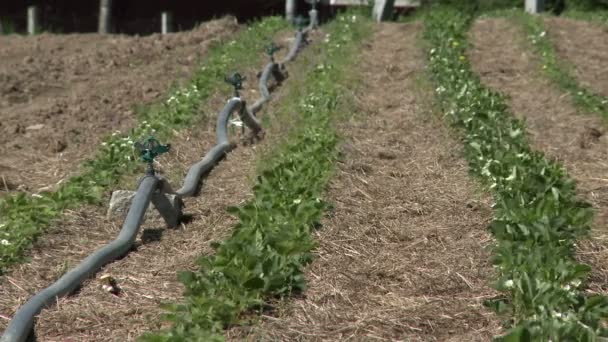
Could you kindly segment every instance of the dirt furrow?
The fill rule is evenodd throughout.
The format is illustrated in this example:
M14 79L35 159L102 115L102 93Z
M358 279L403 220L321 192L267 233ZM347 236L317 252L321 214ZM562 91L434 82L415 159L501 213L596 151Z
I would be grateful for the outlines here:
M532 145L536 149L544 152L547 157L561 162L576 181L579 195L592 204L596 211L592 232L592 239L579 243L579 256L582 262L590 264L593 268L589 285L592 292L608 293L608 266L605 261L608 257L608 168L608 137L605 125L598 115L579 112L573 105L569 94L560 91L539 73L540 67L530 47L526 45L524 33L514 24L505 19L484 19L476 22L472 29L470 36L474 46L470 53L472 64L484 83L509 97L508 103L516 116L526 121Z
M548 29L547 32L551 40L555 45L558 56L572 64L577 80L585 87L604 96L608 96L608 69L605 68L608 63L608 26L597 23L558 17L546 17L544 20Z
M162 221L155 219L147 221L133 251L124 258L106 266L102 272L111 274L117 281L122 293L117 296L102 291L101 284L96 280L87 281L77 295L57 300L57 304L41 313L36 328L39 341L132 341L144 332L159 329L163 311L159 304L180 302L183 288L176 275L179 271L195 268L197 256L212 253L210 242L224 239L237 221L225 211L227 207L239 204L250 197L257 157L274 142L291 123L284 122L280 126L274 122L264 141L257 144L237 147L205 179L199 197L185 199L185 213L192 216L192 221L176 229L165 229ZM86 207L70 213L38 243L32 254L30 263L15 266L6 276L0 278L0 315L9 319L17 308L37 291L49 285L67 269L71 268L94 250L116 237L122 221L105 218L105 208ZM172 152L159 158L162 171L181 182L187 169L215 144L215 116L202 128L195 127L178 133L172 142ZM290 76L283 87L278 88L271 101L261 112L262 116L273 116L290 83L305 74L310 52L305 50L296 63L287 66ZM218 112L226 102L221 94L210 100L204 112ZM243 96L251 101L258 97L257 82L248 80ZM256 80L257 69L239 70L250 80ZM291 34L281 33L278 42L282 45L290 44ZM8 320L0 319L0 332L8 324ZM316 33L312 38L317 40L321 33ZM238 128L236 141L241 138ZM172 182L176 189L181 183Z
M92 157L101 139L116 130L131 128L136 118L135 110L140 106L161 101L175 83L188 79L212 43L226 39L239 29L233 17L203 23L193 31L144 37L117 35L78 34L60 35L44 34L32 37L12 35L0 37L0 148L0 192L22 190L36 192L53 187L73 174L83 160Z
M466 162L462 157L461 145L441 118L430 110L431 92L425 92L417 81L424 69L424 56L416 41L422 27L418 24L384 24L376 28L372 41L363 49L361 65L355 69L362 72L364 85L357 101L358 114L351 120L339 123L339 131L347 140L343 147L343 159L328 191L328 199L335 206L317 233L318 247L315 260L305 273L309 287L300 298L289 300L279 306L278 312L264 316L261 324L248 330L232 331L232 340L317 341L405 340L410 341L487 341L500 330L495 314L483 306L481 302L497 294L491 288L494 274L487 247L493 242L486 228L492 217L490 197L479 191L468 175Z

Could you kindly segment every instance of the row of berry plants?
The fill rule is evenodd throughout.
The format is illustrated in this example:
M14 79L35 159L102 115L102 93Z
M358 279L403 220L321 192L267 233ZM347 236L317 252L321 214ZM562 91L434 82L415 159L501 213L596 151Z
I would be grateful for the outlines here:
M462 131L466 154L472 173L478 176L493 192L495 217L489 228L495 237L494 261L499 277L496 286L505 296L489 302L498 312L506 315L508 332L498 340L508 341L592 341L601 336L608 336L608 331L601 325L608 315L608 300L602 296L589 296L584 293L585 284L590 268L577 262L574 255L577 240L588 236L593 213L589 205L576 198L574 181L569 177L561 165L547 160L543 154L531 150L523 123L512 116L503 96L483 86L472 70L466 55L468 30L475 15L445 7L434 7L425 17L424 37L429 46L430 74L437 87L436 96L448 119Z

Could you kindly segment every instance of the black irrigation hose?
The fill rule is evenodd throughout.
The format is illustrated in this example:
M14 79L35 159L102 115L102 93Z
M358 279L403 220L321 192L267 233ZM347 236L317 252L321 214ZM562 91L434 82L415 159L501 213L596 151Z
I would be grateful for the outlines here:
M290 62L294 60L302 46L306 43L306 39L308 31L308 30L304 31L300 30L298 30L295 37L295 40L289 52L285 58L279 63L281 66L288 62Z
M278 64L273 62L269 62L265 67L260 77L259 83L259 87L261 95L261 98L259 99L248 109L251 116L255 116L256 113L261 109L263 105L270 100L270 93L267 86L270 76L271 76L278 82L284 81L285 76L281 72ZM247 122L245 122L245 118L242 119L247 125Z
M127 253L132 246L138 233L148 207L162 184L160 179L154 176L146 176L141 181L119 234L115 240L91 254L76 267L64 275L53 284L32 297L16 312L2 336L0 342L22 342L26 340L32 331L36 315L45 307L55 302L56 298L64 296L71 293L80 286L83 281L93 275L104 265ZM175 193L180 197L191 196L195 194L202 175L213 167L225 153L229 152L232 146L228 140L227 126L231 114L238 111L242 121L256 134L262 131L261 125L255 115L270 98L270 93L266 85L271 75L278 82L283 80L284 76L281 72L284 64L293 60L306 40L307 32L311 29L312 25L304 31L298 31L294 42L288 54L280 64L272 62L266 65L259 82L261 97L251 108L247 109L245 101L237 97L230 99L219 115L216 128L217 144L207 153L203 159L191 167L184 181L184 185Z
M69 294L79 287L82 282L94 274L104 265L127 253L135 240L147 209L155 192L158 188L159 180L152 176L146 176L141 182L118 237L107 245L97 250L81 262L78 266L67 273L54 283L31 298L16 312L1 338L0 342L21 342L26 340L32 330L35 316L45 307L55 302L56 298Z

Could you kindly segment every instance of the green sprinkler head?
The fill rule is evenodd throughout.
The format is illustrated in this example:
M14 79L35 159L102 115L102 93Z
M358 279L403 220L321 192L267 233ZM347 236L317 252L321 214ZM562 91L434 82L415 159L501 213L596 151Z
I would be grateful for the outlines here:
M274 54L280 50L282 48L278 46L273 42L272 42L267 46L266 51L267 55L270 57L271 61L274 61Z
M308 24L309 20L304 17L300 15L299 15L295 18L294 19L294 24L298 30L302 30Z
M160 155L166 153L170 150L170 144L162 145L154 136L150 136L142 142L138 142L134 144L135 148L139 151L141 160L148 164L147 174L154 175L153 163L155 158Z
M239 91L243 89L243 83L246 79L247 78L242 76L237 72L234 73L226 77L225 78L225 82L232 85L234 87L234 91L235 97L240 97L240 95Z

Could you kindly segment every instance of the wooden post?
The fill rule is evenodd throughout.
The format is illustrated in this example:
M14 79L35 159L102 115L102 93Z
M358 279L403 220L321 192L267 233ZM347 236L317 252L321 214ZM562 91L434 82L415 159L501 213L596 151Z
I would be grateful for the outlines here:
M162 12L161 17L161 34L165 34L173 32L173 18L172 13L168 12Z
M28 34L33 35L37 33L38 31L39 25L38 27L39 19L39 12L37 7L35 6L29 6L27 10L27 14L28 18L27 25Z
M393 12L395 0L375 0L373 11L373 19L378 22L384 21L390 19Z
M295 22L294 21L295 14L296 10L296 1L294 0L286 0L286 20L291 23Z
M526 12L533 14L537 14L544 11L544 0L525 0L525 8Z
M112 0L100 0L99 20L98 29L99 34L108 34L110 31L111 20L111 16Z

